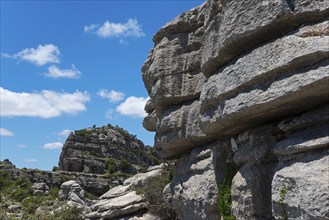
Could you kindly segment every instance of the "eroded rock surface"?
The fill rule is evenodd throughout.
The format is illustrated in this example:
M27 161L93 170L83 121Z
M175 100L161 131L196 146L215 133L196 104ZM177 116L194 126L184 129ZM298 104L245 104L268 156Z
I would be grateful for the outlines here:
M147 212L148 204L145 198L141 195L136 193L136 189L144 187L144 183L148 178L155 177L161 175L163 165L160 166L157 166L145 173L141 173L134 176L125 180L124 184L115 187L111 189L100 197L98 201L93 205L91 207L91 212L86 215L87 219L142 219L158 220L159 218Z
M144 84L151 98L145 109L148 114L143 123L147 130L156 132L155 146L163 158L179 158L173 180L163 192L170 206L174 207L180 219L226 218L218 209L212 208L219 196L214 187L226 181L226 165L232 162L239 168L231 183L232 214L238 219L282 219L282 210L288 212L284 215L289 219L329 219L328 212L324 211L328 205L329 178L325 156L329 148L329 31L329 1L318 0L312 1L260 0L240 1L208 0L202 5L184 13L165 25L153 38L155 44L142 68ZM280 201L280 185L286 183L286 197ZM200 157L207 148L212 156ZM197 169L199 163L206 165L203 169ZM304 158L314 157L313 161Z

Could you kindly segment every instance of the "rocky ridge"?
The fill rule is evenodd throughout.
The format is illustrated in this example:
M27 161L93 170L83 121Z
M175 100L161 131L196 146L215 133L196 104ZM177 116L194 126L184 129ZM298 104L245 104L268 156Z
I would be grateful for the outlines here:
M144 84L151 98L144 109L148 112L143 124L147 130L155 132L155 146L163 158L178 158L173 181L164 189L164 196L169 206L176 210L179 219L219 219L223 218L252 219L329 219L328 205L329 197L329 168L328 164L329 152L329 46L329 2L320 0L280 1L238 1L208 0L203 4L179 16L160 29L153 38L155 44L142 67ZM228 167L235 167L232 179L228 178ZM225 187L230 188L225 196Z
M108 124L108 125L100 127L93 126L93 127L75 131L70 134L63 146L59 162L59 170L63 171L89 173L98 174L113 173L117 172L133 174L137 173L140 169L147 169L147 167L159 164L160 162L157 155L151 147L144 145L142 141L138 140L135 136L130 134L122 128Z

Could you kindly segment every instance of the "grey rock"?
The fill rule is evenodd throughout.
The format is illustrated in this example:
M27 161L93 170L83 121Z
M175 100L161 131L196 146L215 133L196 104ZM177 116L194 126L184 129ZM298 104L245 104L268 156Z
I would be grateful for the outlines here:
M146 130L151 131L151 132L156 131L157 120L156 113L155 111L154 111L150 113L144 118L143 122L143 126Z
M239 220L250 219L250 220L267 219L271 219L272 214L271 211L271 179L274 173L273 166L269 165L266 166L262 165L252 165L248 163L243 166L234 177L232 181L232 187L231 191L232 195L232 211L235 217Z
M48 193L49 188L47 184L43 182L39 183L35 183L32 185L33 195L44 195Z
M203 27L191 32L183 32L167 36L161 40L161 41L150 53L142 68L143 74L143 80L156 109L163 110L165 107L186 101L193 100L199 97L202 87L205 82L205 78L200 70L201 50L201 43L203 39Z
M162 169L155 169L150 171L149 171L145 173L141 173L137 174L132 177L129 178L124 181L123 186L127 186L129 185L135 187L143 188L145 185L146 180L152 177L156 177L161 175Z
M125 180L123 184L118 186L114 187L100 197L98 201L93 205L91 207L92 211L86 216L90 219L101 219L105 218L114 219L143 219L137 215L141 213L145 213L148 206L147 202L142 195L137 195L135 190L138 188L142 189L145 185L147 179L161 175L162 170L164 167L164 165L160 165L152 168L146 173L141 173L137 174L132 177ZM154 220L159 218L150 214L149 214L142 217L146 219Z
M217 213L218 185L226 178L225 165L232 162L241 167L232 182L232 211L237 219L268 219L279 218L279 209L273 201L273 176L277 169L279 174L284 168L293 172L300 172L293 168L297 162L308 156L314 157L327 151L329 147L329 105L329 20L329 2L321 0L309 0L291 1L285 0L261 1L257 0L239 1L208 0L201 6L184 13L165 25L153 38L155 44L142 68L143 81L151 99L146 107L148 115L144 120L143 125L146 129L155 133L155 146L162 158L179 158L173 181L165 187L163 194L168 205L176 210L179 219L220 219L221 215ZM297 197L304 214L299 216L295 214L289 219L327 219L327 213L321 212L312 215L304 207L309 202L318 210L322 210L329 205L319 198L319 202L307 195L304 201L300 193ZM317 167L313 175L325 176ZM276 189L274 196L278 194Z
M277 143L273 150L274 153L280 155L285 155L294 154L315 150L322 148L329 148L329 129L328 125L323 125L325 126L320 126L307 129L304 130L299 132L296 132L287 138Z
M194 102L185 104L185 105L168 108L159 118L156 129L157 133L155 137L155 146L156 146L160 156L167 158L176 157L180 155L184 152L203 143L209 139L201 130L199 124L198 116L200 107L200 102L194 100Z
M58 199L62 201L65 200L67 200L78 204L85 205L84 191L81 187L76 181L72 180L68 181L67 181L62 184L58 195Z
M138 167L141 167L153 165L157 165L158 163L156 154L152 154L153 149L148 146L145 146L142 141L138 140L135 136L130 134L125 130L119 127L108 124L107 126L89 128L78 130L73 133L72 132L63 146L59 162L59 171L64 171L97 174L105 174L107 167L106 160L110 157L116 161L117 167L117 171L134 174L137 173ZM121 160L118 158L126 158L132 165L132 169L123 170L124 168L120 166Z
M323 125L327 125L329 122L329 105L324 105L326 106L319 107L311 111L306 112L299 116L291 117L278 123L278 127L279 131L285 135L288 135L296 131L304 129L316 125L320 126Z
M207 23L206 27L204 45L202 53L202 72L207 76L214 74L217 69L247 51L294 28L304 23L311 23L318 20L325 19L329 14L329 5L328 1L317 0L313 1L308 0L292 1L279 0L275 1L260 1L256 0L246 1L230 1L210 0L209 5Z
M217 145L213 145L205 147L193 149L190 154L185 155L177 161L177 165L174 174L174 179L164 190L164 198L168 205L176 211L179 219L202 219L217 220L220 216L218 212L218 192L216 178L214 170L215 163L214 152L213 152Z
M284 215L288 219L306 220L311 219L329 219L329 214L328 210L329 204L329 190L328 192L329 184L329 157L327 152L326 154L316 158L309 159L307 157L296 162L291 165L286 166L283 164L279 170L275 174L272 183L272 211L275 219L282 219Z
M222 135L229 134L233 134L238 131L258 124L264 120L268 121L280 117L287 116L293 112L306 110L319 104L328 101L329 70L328 67L329 50L327 46L329 40L329 36L301 37L292 34L269 43L257 48L221 70L216 74L209 78L202 90L200 99L201 103L201 111L200 124L202 129L205 133Z
M272 149L276 142L276 138L273 133L274 126L270 125L266 125L252 129L250 129L240 134L237 139L238 140L238 151L234 152L233 159L234 163L240 166L246 163L253 164L257 163L270 162L274 160L272 156Z
M21 210L22 208L22 206L17 204L11 204L13 205L9 205L7 209L7 212L12 213L14 213Z
M154 35L153 40L157 45L164 37L165 37L169 35L174 34L186 32L190 32L191 30L195 30L203 25L204 21L205 12L207 8L207 3L205 3L188 11L176 17L176 18L169 22L165 25Z

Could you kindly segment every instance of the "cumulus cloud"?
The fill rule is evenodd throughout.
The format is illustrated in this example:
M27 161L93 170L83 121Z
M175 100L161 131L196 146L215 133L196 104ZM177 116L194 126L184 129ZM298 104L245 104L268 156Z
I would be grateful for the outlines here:
M115 37L119 38L126 37L141 37L145 36L144 31L143 33L142 26L138 23L137 19L127 19L129 20L125 23L115 23L107 21L105 21L102 25L98 24L92 24L84 27L84 32L86 33L90 33L95 34L100 37L105 38Z
M43 146L44 149L48 149L52 150L55 149L62 148L63 144L60 142L55 142L51 143L48 143Z
M8 54L3 54L4 57L17 59L18 60L24 60L40 66L50 63L59 63L59 58L60 52L57 46L56 46L52 44L46 44L44 45L40 45L39 44L37 48L26 48L21 51L17 53L12 55Z
M18 147L21 148L26 148L28 146L25 144L19 144Z
M0 136L14 136L14 134L10 131L4 128L0 128Z
M122 103L116 108L116 111L123 115L137 117L144 117L147 115L145 111L144 110L145 105L149 98L130 96L132 97L129 97Z
M34 117L49 118L61 116L63 114L67 114L74 115L78 113L86 110L86 102L90 101L89 93L77 91L73 93L57 92L49 90L44 90L40 92L28 93L23 92L21 93L11 91L0 87L0 115L4 117L14 117L21 116Z
M48 72L43 74L45 76L53 78L68 78L75 79L80 77L81 73L72 63L72 68L70 69L61 69L55 66L56 65L50 65L52 66L48 67Z
M125 94L121 92L113 90L109 91L105 89L100 89L97 94L100 96L100 97L109 99L110 102L115 102L113 103L121 101L125 96Z
M65 129L58 133L59 137L60 136L66 137L69 136L69 135L72 131L68 129Z
M34 163L38 161L37 159L33 158L29 159L25 159L24 162L29 163Z

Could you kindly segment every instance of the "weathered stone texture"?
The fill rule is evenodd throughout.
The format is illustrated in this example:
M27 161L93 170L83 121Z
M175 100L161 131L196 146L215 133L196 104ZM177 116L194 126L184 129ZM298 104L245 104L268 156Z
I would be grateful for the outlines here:
M216 147L216 144L212 145L193 149L191 153L187 154L178 160L173 181L164 189L164 197L170 207L176 210L179 219L207 219L212 220L219 219L219 214L217 210L218 204L218 192L216 178L214 171L217 159L215 155L217 155L214 151ZM225 160L224 154L221 159Z
M327 152L316 157L312 156L307 156L293 163L283 164L275 174L272 184L272 202L273 216L277 219L282 219L284 215L288 219L329 219L329 213L328 209L329 205L329 161L328 150Z
M323 155L329 148L329 20L329 1L319 0L301 0L297 1L279 0L253 0L247 1L229 0L208 0L201 6L182 14L164 26L153 38L155 44L142 68L144 82L151 99L146 107L148 115L144 120L144 126L147 130L156 132L155 139L155 147L163 158L179 158L174 180L166 187L164 194L169 204L176 209L180 219L200 219L215 216L219 218L220 214L208 209L217 195L208 184L220 184L226 176L224 164L233 162L240 167L232 182L232 211L237 219L282 219L279 213L281 208L274 202L280 193L278 187L285 178L294 183L286 192L291 196L284 201L284 207L289 210L288 219L329 219L324 210L327 205L327 194L324 189L314 189L326 181L326 168L321 169L309 161L299 165L298 160L313 155ZM190 155L203 154L204 146L217 141L221 143L210 150L214 152L225 152L226 157L221 164L215 159L196 159ZM207 168L196 171L193 166L200 160L207 164ZM305 177L297 173L306 165L314 168L302 171ZM301 193L292 198L294 194L290 190L299 188ZM320 163L325 164L321 158L315 158ZM215 175L216 181L208 180ZM309 192L316 191L313 198ZM306 203L314 203L307 208ZM296 209L295 205L300 205L300 210ZM322 197L315 201L321 193ZM301 199L304 192L305 200Z

